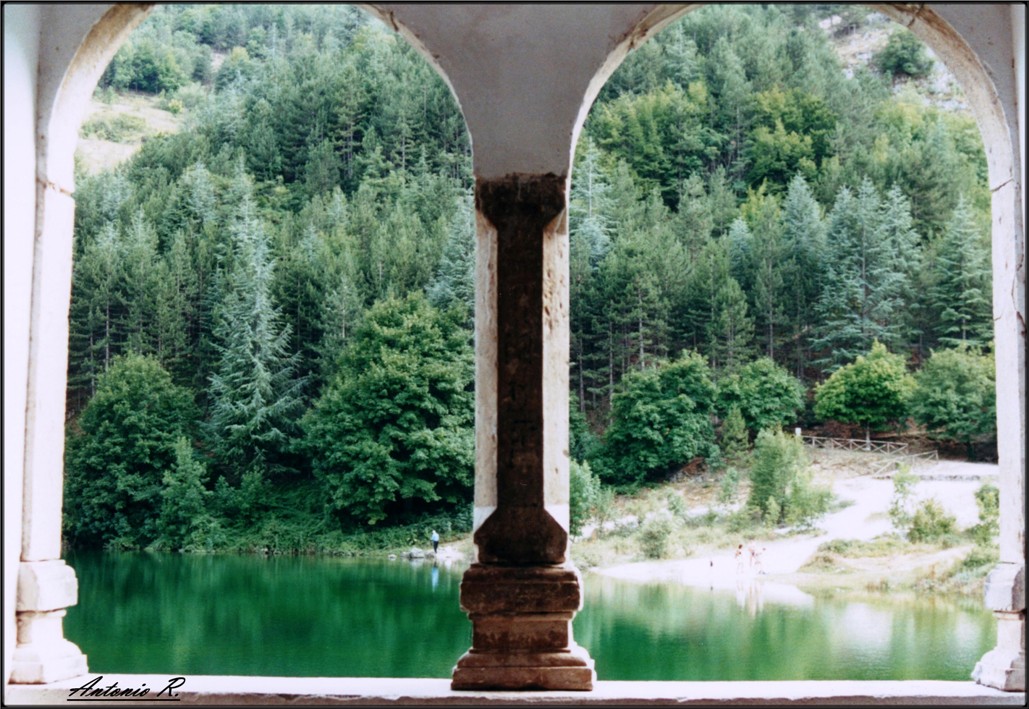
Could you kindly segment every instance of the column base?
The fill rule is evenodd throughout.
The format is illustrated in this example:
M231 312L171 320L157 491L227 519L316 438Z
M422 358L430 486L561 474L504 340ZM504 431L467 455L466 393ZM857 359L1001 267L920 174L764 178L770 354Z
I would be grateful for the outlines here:
M502 690L591 691L596 678L593 661L585 649L577 645L573 645L563 652L529 653L481 652L472 649L460 658L453 672L451 688L455 690Z
M585 649L575 643L572 637L572 619L582 603L580 574L572 565L538 566L505 566L476 563L466 571L461 586L461 606L468 614L473 626L472 648L460 658L453 671L452 688L456 690L592 690L595 678L594 663Z
M22 684L44 684L83 675L88 672L86 657L76 645L63 637L63 619L66 614L64 609L50 611L21 611L17 612L18 644L13 652L11 682Z
M76 645L65 639L57 643L25 645L17 647L13 653L10 683L15 684L45 684L88 674L87 658Z
M1006 691L1026 691L1025 652L1011 652L997 648L985 654L976 665L971 677L979 684Z

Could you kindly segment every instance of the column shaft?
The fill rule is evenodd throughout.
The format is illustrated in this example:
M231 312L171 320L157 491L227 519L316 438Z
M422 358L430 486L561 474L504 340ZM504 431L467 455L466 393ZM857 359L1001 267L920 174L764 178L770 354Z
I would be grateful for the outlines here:
M77 582L73 571L61 558L61 532L62 526L64 415L68 338L68 316L70 299L74 202L70 195L51 186L37 186L37 232L33 258L32 299L30 310L30 353L25 434L21 561L19 568L17 591L17 645L13 654L12 683L47 683L86 673L86 656L62 635L65 609L77 602Z

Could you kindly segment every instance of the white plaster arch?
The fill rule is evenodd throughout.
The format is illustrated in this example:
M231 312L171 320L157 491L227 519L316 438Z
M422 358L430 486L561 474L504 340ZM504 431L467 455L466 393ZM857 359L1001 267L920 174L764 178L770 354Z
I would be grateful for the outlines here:
M984 28L992 25L988 17L1003 25L1013 8L1000 4L865 4L909 29L937 54L961 85L977 123L986 154L991 192L994 332L1001 508L1000 561L987 582L986 603L998 620L998 645L977 664L973 674L978 681L1003 688L1025 688L1025 309L1024 81L1014 82L1017 61L1004 66L1008 58ZM659 5L651 9L612 49L591 80L572 132L577 137L601 88L632 49L678 19L706 3L677 6ZM1024 8L1012 38L1024 37ZM574 156L575 142L569 148Z

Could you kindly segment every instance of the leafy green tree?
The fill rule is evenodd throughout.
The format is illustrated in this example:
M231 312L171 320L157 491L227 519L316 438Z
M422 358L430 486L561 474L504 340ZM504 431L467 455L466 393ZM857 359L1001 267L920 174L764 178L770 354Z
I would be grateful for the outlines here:
M154 357L128 354L114 359L109 369L99 378L96 394L83 411L75 428L70 427L66 451L65 532L71 544L86 547L143 548L154 542L160 534L160 520L165 474L174 469L176 440L191 435L196 425L197 413L189 391L174 384L169 374Z
M934 437L964 443L970 458L974 458L974 443L996 435L995 370L993 356L963 346L955 349L936 350L914 377L915 385L910 395L909 406L911 415L917 423L925 426Z
M891 34L885 47L873 57L873 61L880 71L896 80L898 77L917 78L923 78L931 72L933 65L933 61L926 52L925 46L911 31L904 29L899 29Z
M891 422L902 420L907 414L907 401L914 384L912 377L907 373L903 357L889 352L884 345L876 341L867 355L859 355L856 361L837 370L828 380L817 386L815 393L815 415L824 420L832 420L863 426L868 440L872 430L880 430Z
M720 410L731 413L733 409L739 410L748 429L755 434L763 429L778 429L796 420L797 413L804 407L804 385L770 358L763 357L741 367L718 383Z
M596 115L591 117L588 130L602 149L627 162L648 188L658 187L667 206L674 207L678 202L678 186L689 174L699 171L710 157L713 140L713 133L705 124L707 96L696 84L684 89L669 82L644 94L626 94L597 107Z
M827 510L829 498L828 492L812 486L808 460L801 440L780 430L766 430L759 433L755 442L751 472L751 486L747 506L758 511L768 524L775 525L785 522L790 525L807 524Z
M601 478L617 484L635 484L657 480L699 456L710 457L715 451L712 417L716 390L710 379L709 366L699 354L688 352L676 360L626 375L621 384L622 388L612 399L612 422L606 433L602 452L597 463Z
M719 446L723 457L730 460L737 458L749 449L750 443L747 427L739 406L732 406L722 424L719 442Z
M304 449L311 459L314 473L326 488L329 508L343 519L371 525L419 512L453 508L470 501L473 459L473 434L472 355L465 330L452 313L439 313L418 293L402 299L388 299L372 306L342 355L339 374L303 419Z

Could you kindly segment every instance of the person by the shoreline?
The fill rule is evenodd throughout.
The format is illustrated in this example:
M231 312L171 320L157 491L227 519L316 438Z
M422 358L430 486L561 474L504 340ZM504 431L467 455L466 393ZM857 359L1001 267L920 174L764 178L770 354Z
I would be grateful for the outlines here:
M433 547L433 553L436 554L438 550L439 540L439 536L436 530L432 530L430 539Z

